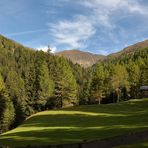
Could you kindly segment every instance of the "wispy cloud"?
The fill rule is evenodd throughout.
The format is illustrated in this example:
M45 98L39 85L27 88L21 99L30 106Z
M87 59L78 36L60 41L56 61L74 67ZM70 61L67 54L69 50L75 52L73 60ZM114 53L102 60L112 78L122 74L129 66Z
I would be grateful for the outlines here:
M4 35L9 36L17 36L21 35L30 34L41 32L47 32L49 30L47 29L38 29L36 30L30 30L21 32L7 33Z
M50 9L50 10L45 11L45 14L50 15L55 15L59 13L57 12L59 11L55 10Z
M112 49L119 49L126 45L136 42L148 37L148 4L147 0L73 0L37 0L39 1L31 0L16 0L12 1L8 0L0 0L0 25L1 33L27 46L33 47L37 47L39 45L47 45L49 44L55 46L60 50L73 48L77 48L90 51L91 50L94 52L106 54L113 51ZM46 51L47 47L45 46L38 47ZM25 20L31 20L28 22ZM48 24L48 26L44 26ZM26 28L30 28L29 30Z
M99 54L104 55L108 55L109 54L108 51L104 50L100 50L99 48Z
M121 10L119 11L123 10L131 12L136 12L142 14L148 14L146 7L140 4L140 1L136 0L123 0L125 1L121 0L102 0L104 1L96 0L91 1L89 0L79 0L79 3L84 6L87 7L95 9L99 8L103 8L100 10L106 9L111 12L112 11Z
M87 44L85 44L90 38L95 36L95 34L99 34L102 33L110 39L113 43L117 44L119 43L119 39L115 33L114 35L114 30L119 30L119 28L121 32L124 32L124 27L123 29L120 25L119 27L117 22L122 18L122 17L130 15L135 15L148 16L148 14L147 7L141 4L140 1L136 0L102 0L104 1L98 0L77 0L73 3L80 6L85 10L90 13L77 14L72 17L71 20L67 19L68 20L60 20L56 23L52 24L48 24L50 29L50 32L55 39L55 43L58 44L64 44L68 46L70 48L82 48L87 46ZM63 3L69 3L72 1L67 0L63 0ZM122 34L123 37L126 34ZM120 14L120 17L117 15Z
M92 9L92 13L89 17L89 21L90 20L94 23L100 26L102 26L107 29L112 29L116 28L116 22L120 17L115 17L119 14L117 13L121 13L121 18L124 15L128 16L127 15L129 14L132 15L136 14L135 15L139 14L140 15L148 15L147 7L142 5L136 0L102 0L104 1L98 0L92 0L94 1L86 0L80 0L78 3L85 7L89 9ZM116 21L112 21L115 20L117 20Z
M49 24L51 33L54 37L57 44L66 44L71 48L78 48L83 47L86 40L90 38L95 34L95 30L93 26L90 22L85 19L88 19L84 16L80 16L82 15L78 16L72 20L70 21L67 20L61 21L57 24Z

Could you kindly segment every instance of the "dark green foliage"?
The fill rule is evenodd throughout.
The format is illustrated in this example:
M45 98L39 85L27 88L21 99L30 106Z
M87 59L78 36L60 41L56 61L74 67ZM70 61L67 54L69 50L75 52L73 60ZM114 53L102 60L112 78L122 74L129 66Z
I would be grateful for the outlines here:
M139 87L142 85L148 85L148 48L141 49L134 52L113 58L114 57L109 57L104 61L100 62L92 67L87 69L82 68L79 64L74 64L68 60L62 57L55 56L50 53L46 53L42 51L37 51L24 47L19 44L15 42L0 36L0 107L0 131L2 132L7 130L11 127L14 127L19 124L25 119L32 114L36 112L54 108L61 108L80 104L105 103L116 102L133 98L138 98L140 95Z
M53 79L55 83L54 97L55 101L55 107L64 107L73 105L78 104L77 95L77 86L76 81L72 72L72 70L67 61L67 60L61 57L57 57L55 62L55 66L53 68Z
M77 84L71 67L68 60L51 55L53 54L46 53L42 51L35 51L31 49L22 46L10 40L0 36L0 65L1 69L0 69L2 76L2 81L1 85L5 88L5 91L0 93L0 107L1 125L0 129L2 132L8 130L10 126L14 127L21 123L24 119L33 113L51 108L59 108L78 104L77 91ZM9 118L10 113L12 113L12 118ZM14 124L12 126L12 119L14 120Z
M35 90L35 97L34 104L35 110L39 111L44 110L45 106L45 103L46 105L48 99L53 95L54 83L49 74L48 66L46 62L46 56L44 52L40 51L39 52L38 51L36 55L35 66L35 76L36 74L35 82L35 86L34 84Z
M107 94L107 86L105 86L109 83L108 79L109 81L109 73L105 67L100 63L98 64L97 64L93 72L93 75L91 85L91 93L90 102L94 103L97 102L100 104L101 101L105 94L106 92Z
M78 93L77 91L77 97L80 105L83 104L89 104L90 92L90 88L92 76L92 72L91 68L86 69L77 64L73 64L73 63L69 61L71 67L75 78L76 80Z
M5 84L4 84L2 76L0 74L0 133L4 132L8 130L12 124L14 120L15 113L14 112L14 108L12 102L8 96L6 92Z
M13 102L15 109L16 119L16 123L20 123L21 122L26 118L28 114L27 113L28 106L27 105L27 98L24 85L24 80L14 71L9 71L7 75L6 82L7 89L9 93L9 95L11 99Z
M111 102L116 102L129 99L132 98L136 98L140 97L140 86L143 85L148 85L148 66L147 68L148 62L148 48L146 48L139 50L127 55L127 54L121 56L117 58L109 58L105 61L97 64L92 69L93 73L91 87L91 95L90 99L96 98L96 97L101 99L102 101L106 103ZM102 92L104 92L102 97Z

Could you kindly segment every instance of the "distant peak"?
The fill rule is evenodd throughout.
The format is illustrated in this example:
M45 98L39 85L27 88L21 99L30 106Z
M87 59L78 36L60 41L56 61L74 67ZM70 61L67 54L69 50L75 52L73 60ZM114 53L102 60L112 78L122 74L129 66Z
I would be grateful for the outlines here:
M89 52L85 52L80 50L74 49L71 50L66 50L55 53L55 54L59 56L63 56L67 58L68 59L70 59L73 63L77 63L86 68L91 66L99 61L103 60L105 57L106 56L94 54Z

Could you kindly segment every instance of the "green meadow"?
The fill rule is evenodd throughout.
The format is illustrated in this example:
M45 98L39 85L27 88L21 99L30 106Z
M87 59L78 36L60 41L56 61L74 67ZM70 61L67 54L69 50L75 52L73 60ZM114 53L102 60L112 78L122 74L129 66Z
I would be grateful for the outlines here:
M85 141L100 139L111 137L128 133L129 132L138 131L148 129L148 99L136 99L128 101L117 103L101 105L90 105L80 106L63 109L57 110L53 110L40 112L31 116L27 119L18 127L8 132L4 133L0 136L0 144L4 145L13 146L37 145L59 144L64 143L75 143Z

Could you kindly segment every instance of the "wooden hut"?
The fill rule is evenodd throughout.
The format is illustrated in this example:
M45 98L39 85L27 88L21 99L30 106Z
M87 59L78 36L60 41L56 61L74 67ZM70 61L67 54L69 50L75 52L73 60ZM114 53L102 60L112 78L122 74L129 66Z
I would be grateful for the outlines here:
M148 86L140 86L141 97L143 98L147 98L148 96Z

